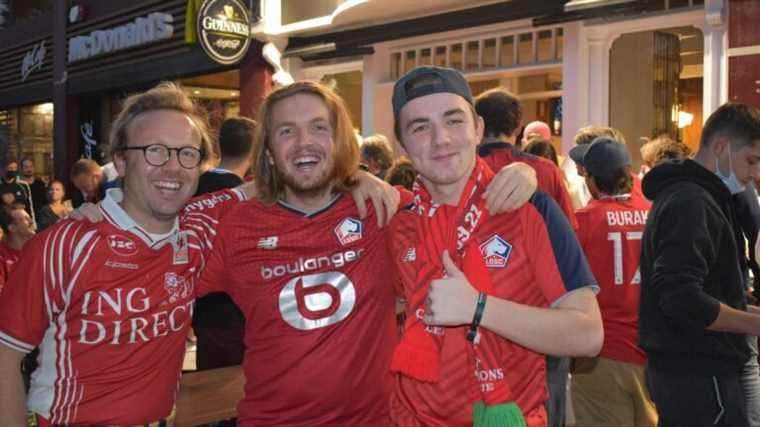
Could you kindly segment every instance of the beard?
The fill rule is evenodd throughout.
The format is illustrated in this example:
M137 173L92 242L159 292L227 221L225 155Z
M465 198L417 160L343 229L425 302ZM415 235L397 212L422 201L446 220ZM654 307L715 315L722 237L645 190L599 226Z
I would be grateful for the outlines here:
M287 172L285 167L275 167L275 172L278 178L284 187L300 197L307 198L317 197L322 195L327 192L332 191L334 177L336 173L334 164L330 164L327 169L323 170L320 175L309 183L306 183L297 179L292 175Z

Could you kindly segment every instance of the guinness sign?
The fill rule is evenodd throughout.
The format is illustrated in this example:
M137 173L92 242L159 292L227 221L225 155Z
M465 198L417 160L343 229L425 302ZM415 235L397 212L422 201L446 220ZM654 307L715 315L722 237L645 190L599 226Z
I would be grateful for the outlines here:
M206 54L218 63L225 65L236 63L245 56L250 45L250 22L248 10L239 0L205 0L198 13L197 22L198 39Z

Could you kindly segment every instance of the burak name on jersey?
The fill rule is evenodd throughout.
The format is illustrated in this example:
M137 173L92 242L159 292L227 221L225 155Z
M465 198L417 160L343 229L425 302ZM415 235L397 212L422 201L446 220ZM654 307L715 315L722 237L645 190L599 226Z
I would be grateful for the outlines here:
M308 271L312 271L324 268L340 268L348 263L357 261L360 257L363 249L359 249L336 253L326 256L322 256L311 258L300 258L296 261L271 267L265 266L261 268L261 275L264 280L281 277L290 274L302 273Z
M648 217L648 211L644 210L638 211L610 211L606 212L607 220L609 226L619 226L646 225L647 215Z

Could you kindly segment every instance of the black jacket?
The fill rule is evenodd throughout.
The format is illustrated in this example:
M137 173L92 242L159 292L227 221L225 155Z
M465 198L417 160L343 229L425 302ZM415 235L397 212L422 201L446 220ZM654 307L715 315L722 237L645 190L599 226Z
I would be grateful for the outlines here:
M737 243L743 237L736 221L730 192L716 175L692 160L665 163L651 170L643 180L644 195L653 202L643 237L640 267L642 276L639 323L639 344L646 351L649 363L656 368L711 376L739 373L751 354L744 335L711 331L706 329L718 316L720 303L741 310L747 309Z

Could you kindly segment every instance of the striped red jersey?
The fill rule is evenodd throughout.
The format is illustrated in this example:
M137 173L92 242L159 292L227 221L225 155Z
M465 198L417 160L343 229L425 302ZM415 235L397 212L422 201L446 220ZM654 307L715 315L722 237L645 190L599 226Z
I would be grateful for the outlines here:
M89 426L94 425L138 425L164 418L171 413L175 400L194 299L194 283L212 246L219 217L244 196L235 191L224 191L194 199L184 208L170 233L162 236L151 235L134 222L118 204L121 194L119 190L109 190L109 194L99 205L105 220L94 224L87 221L63 220L27 242L20 260L0 298L0 343L25 353L39 345L39 367L33 372L27 408L55 425Z
M641 250L641 241L651 203L642 196L625 195L593 200L584 208L576 212L579 223L578 237L601 289L597 297L601 312L605 333L604 342L600 356L628 363L643 364L646 360L644 351L638 346L638 318L640 283L639 263Z
M246 318L244 368L246 377L245 396L238 406L238 425L337 426L368 426L383 425L387 419L391 380L389 369L390 357L396 341L394 283L392 263L388 253L388 231L377 227L373 208L366 219L360 220L353 198L340 194L323 210L307 214L281 202L268 206L254 200L239 204L225 217L208 264L199 283L199 297L208 292L225 290L241 310Z
M0 243L0 293L2 293L3 288L9 277L11 272L14 268L19 259L21 252L14 249L7 245L4 241Z

